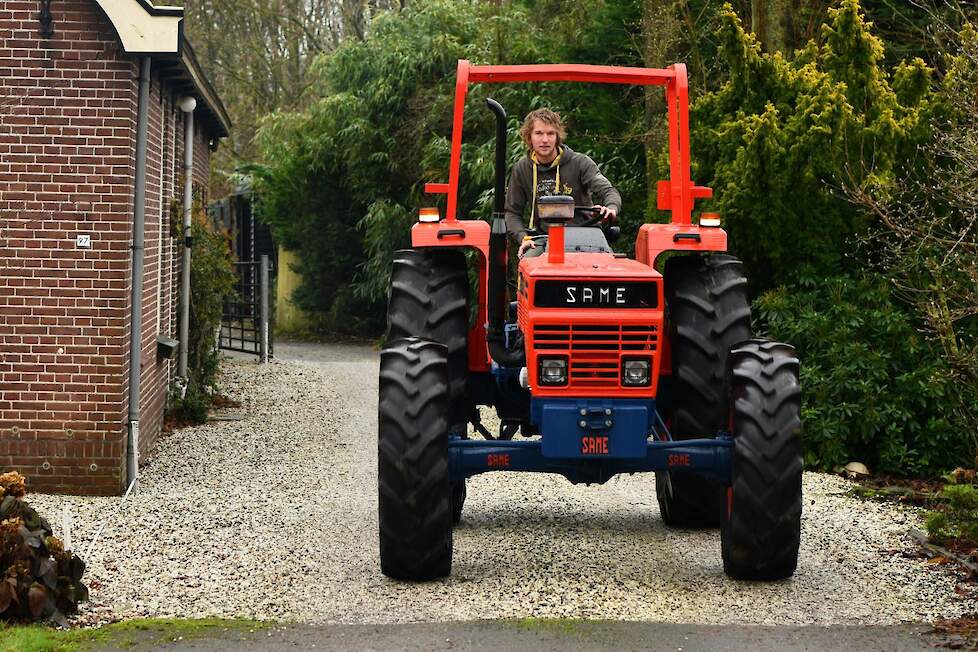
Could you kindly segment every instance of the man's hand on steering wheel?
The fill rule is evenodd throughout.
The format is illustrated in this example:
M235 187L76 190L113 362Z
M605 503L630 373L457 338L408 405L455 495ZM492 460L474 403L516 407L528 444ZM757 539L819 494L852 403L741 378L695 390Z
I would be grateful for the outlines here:
M596 210L600 215L601 219L608 222L612 222L616 219L617 215L617 210L614 208L601 205L595 205L591 207Z
M614 221L617 216L617 210L612 207L608 207L601 205L594 205L590 207L582 206L575 206L575 209L578 214L589 215L584 220L576 224L576 226L597 226L604 222L609 224Z
M531 237L525 237L521 243L518 252L518 257L522 259L527 251L532 248L536 248L536 244L534 242Z

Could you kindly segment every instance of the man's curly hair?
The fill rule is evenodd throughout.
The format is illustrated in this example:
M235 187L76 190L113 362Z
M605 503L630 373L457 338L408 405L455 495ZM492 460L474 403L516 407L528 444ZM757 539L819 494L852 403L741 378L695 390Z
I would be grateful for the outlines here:
M531 137L535 121L539 120L554 127L557 133L557 146L562 145L566 137L566 133L564 125L560 116L555 112L547 108L541 108L531 111L525 118L523 124L520 130L521 139L528 150L532 149L531 141Z

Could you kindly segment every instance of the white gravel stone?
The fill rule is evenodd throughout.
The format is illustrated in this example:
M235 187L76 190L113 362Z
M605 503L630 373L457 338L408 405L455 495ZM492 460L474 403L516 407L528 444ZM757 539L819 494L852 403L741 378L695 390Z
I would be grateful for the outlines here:
M376 436L377 352L365 347L279 344L277 353L294 361L259 365L249 360L224 361L221 392L242 402L241 420L216 422L175 432L162 440L123 509L115 515L120 498L90 498L32 494L27 500L49 518L70 506L76 552L83 553L92 597L78 621L88 624L142 616L220 616L312 622L377 623L562 616L566 617L699 623L814 624L882 624L957 616L978 611L978 601L955 594L957 579L948 567L928 565L915 557L907 529L921 526L919 511L889 504L860 501L845 495L851 484L839 476L805 473L801 552L797 574L790 580L766 584L732 581L722 573L718 532L667 530L658 514L653 475L620 476L602 486L574 486L558 475L495 473L471 478L462 522L456 531L453 573L445 580L420 584L397 583L380 574L377 543ZM106 519L111 519L93 551L85 554L96 528Z

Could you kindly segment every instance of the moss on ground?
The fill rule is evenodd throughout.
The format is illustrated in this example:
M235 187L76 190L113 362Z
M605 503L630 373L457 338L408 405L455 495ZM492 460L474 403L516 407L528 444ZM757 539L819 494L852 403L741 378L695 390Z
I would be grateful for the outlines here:
M83 652L97 645L103 646L110 645L122 648L131 647L139 643L162 643L180 638L189 639L211 636L219 632L253 630L271 626L273 624L241 619L227 620L214 618L202 619L164 619L160 618L123 621L92 629L58 630L39 625L7 625L0 622L0 652Z
M577 632L583 624L598 622L569 618L545 618L527 617L512 621L509 621L517 628L527 630L533 630L550 632L554 633L571 634Z

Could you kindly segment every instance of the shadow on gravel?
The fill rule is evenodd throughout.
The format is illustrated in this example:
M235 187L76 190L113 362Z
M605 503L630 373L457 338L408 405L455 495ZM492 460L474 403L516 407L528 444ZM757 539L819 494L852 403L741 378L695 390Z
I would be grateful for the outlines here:
M866 650L896 652L933 650L941 641L929 635L930 629L927 625L803 627L705 626L660 623L591 621L550 619L526 619L517 621L483 621L394 625L375 625L277 626L253 632L232 632L220 637L162 642L158 640L129 641L125 648L102 646L96 650L164 650L168 652L221 652L230 650L276 652L302 650L330 651L351 650L375 651L467 650L486 651L505 650L562 651L572 649L618 652L625 650L681 650L685 652L727 652L747 650L755 652L791 652L823 650Z
M719 537L719 529L686 530L666 527L658 513L650 506L647 512L631 510L596 514L592 511L584 509L572 509L549 502L538 504L522 505L500 504L463 511L462 521L457 526L461 531L491 529L502 527L510 528L514 526L523 527L556 528L563 532L581 529L593 534L602 531L612 534L632 533L637 534L680 532L712 532Z
M380 352L376 345L371 342L337 343L324 344L319 342L277 341L275 345L274 356L276 360L304 362L322 362L331 363L342 362L375 361L379 364Z

